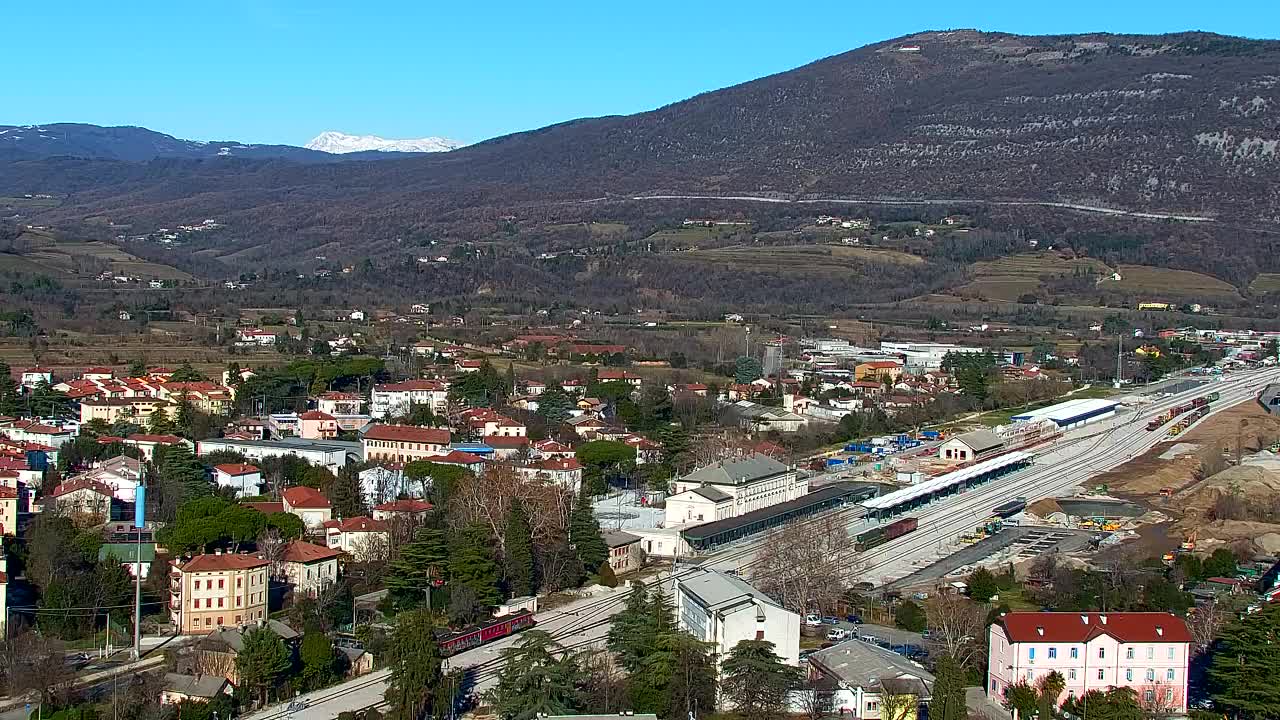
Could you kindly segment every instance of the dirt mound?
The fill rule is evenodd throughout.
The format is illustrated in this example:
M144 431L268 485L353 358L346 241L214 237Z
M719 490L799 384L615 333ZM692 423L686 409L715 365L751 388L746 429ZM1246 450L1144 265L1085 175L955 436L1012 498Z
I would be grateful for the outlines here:
M1247 542L1252 544L1254 550L1270 554L1280 552L1280 525L1260 522L1242 521L1215 521L1207 523L1199 522L1188 522L1184 520L1174 526L1174 530L1186 535L1193 529L1198 529L1198 551L1210 551L1222 546L1233 546Z
M1219 499L1236 492L1253 508L1270 507L1280 498L1280 473L1270 471L1255 465L1243 465L1229 468L1178 493L1174 497L1172 505L1179 507L1187 518L1204 517Z
M1051 498L1046 498L1037 501L1028 506L1027 511L1041 518L1045 518L1054 513L1060 513L1064 511L1055 499Z

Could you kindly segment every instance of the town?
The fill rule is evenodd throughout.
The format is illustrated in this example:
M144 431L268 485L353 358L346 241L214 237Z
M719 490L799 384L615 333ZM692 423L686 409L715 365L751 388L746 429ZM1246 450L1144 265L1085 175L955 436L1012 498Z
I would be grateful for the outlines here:
M234 335L243 352L216 375L189 365L10 368L0 376L3 529L22 543L7 557L3 615L16 659L9 687L67 708L124 679L146 701L267 719L403 713L430 701L458 711L521 718L530 706L585 713L640 712L669 717L700 707L758 707L760 712L893 718L951 703L959 714L1034 713L1047 702L1132 704L1139 711L1181 715L1208 701L1202 667L1233 617L1250 618L1280 593L1280 542L1250 543L1221 527L1231 497L1218 497L1202 521L1181 517L1186 537L1162 548L1144 538L1148 527L1168 528L1175 497L1190 505L1233 472L1270 473L1279 438L1276 333L1160 329L1122 353L1117 371L1163 358L1167 374L1147 382L1080 384L1070 378L1076 359L1042 351L920 340L886 340L869 349L837 337L770 336L752 348L750 328L732 316L725 323L745 340L730 377L699 376L631 359L631 347L579 339L574 331L515 332L480 345L424 336L392 354L412 361L393 364L333 341L291 361L288 333L243 326ZM1109 495L1104 476L1123 481L1126 461L1150 451L1195 456L1200 465L1142 504L1131 489ZM1197 435L1218 424L1218 412L1255 417L1254 449L1198 450ZM654 652L667 653L698 683L645 669Z

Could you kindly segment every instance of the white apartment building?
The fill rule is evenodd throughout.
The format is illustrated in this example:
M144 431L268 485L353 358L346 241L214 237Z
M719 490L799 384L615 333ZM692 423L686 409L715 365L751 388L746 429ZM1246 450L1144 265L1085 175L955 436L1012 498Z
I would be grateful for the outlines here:
M1181 714L1186 712L1191 635L1182 619L1169 613L1143 612L1091 613L1055 612L1008 612L989 627L989 674L986 693L998 705L1010 687L1024 681L1034 687L1045 676L1057 670L1065 680L1065 687L1059 703L1092 690L1106 690L1113 687L1131 687L1137 692L1139 701L1149 710L1162 714Z
M948 353L983 353L985 348L961 346L948 343L906 342L894 342L882 341L880 348L883 353L902 356L907 370L912 373L917 374L941 368L942 362Z
M737 576L710 570L698 569L682 576L677 582L674 600L678 626L700 640L713 644L716 657L722 661L738 643L744 640L764 640L774 644L776 654L790 665L798 665L799 659L800 615L784 608Z
M374 385L371 396L371 416L380 419L407 415L413 405L424 405L430 407L433 414L442 415L448 413L448 383L435 380L410 380L398 383L383 385Z
M666 501L666 526L695 522L709 522L739 516L752 511L800 498L809 492L808 479L797 475L794 469L769 456L757 453L743 458L722 460L712 465L698 469L673 481L674 493Z

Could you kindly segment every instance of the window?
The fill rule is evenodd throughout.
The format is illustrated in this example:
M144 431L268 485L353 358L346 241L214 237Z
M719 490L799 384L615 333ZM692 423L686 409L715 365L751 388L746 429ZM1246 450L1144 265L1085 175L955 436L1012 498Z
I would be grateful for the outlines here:
M217 619L217 623L220 627L224 625L224 618L220 615Z
M1153 690L1149 689L1144 692L1145 702L1149 703L1153 702L1155 694Z
M876 712L878 709L878 701L869 701L867 704L867 712Z
M1101 647L1099 647L1098 652L1098 658L1101 659L1105 658L1105 648Z
M212 622L211 618L206 617L205 620L205 626L207 627L211 626Z
M765 632L762 630L756 630L756 640L761 641L765 639Z
M1078 659L1079 653L1079 649L1074 647L1070 649L1070 659Z
M219 597L217 601L218 608L222 608L224 605L224 598L220 597Z
M239 624L242 622L242 616L240 615L236 615L235 618L236 623Z
M1171 668L1166 671L1166 680L1172 682L1175 678L1175 670Z
M1131 647L1126 649L1125 656L1126 659L1134 659L1134 649Z
M1154 669L1146 669L1146 680L1149 682L1153 682L1155 679L1155 673Z
M1097 674L1097 679L1100 680L1104 680L1105 676L1104 671L1103 669L1098 669Z
M1150 660L1154 659L1154 655L1155 651L1154 647L1148 645L1146 656L1147 659Z
M1034 676L1034 671L1029 668L1026 672L1026 680L1029 682L1033 680Z
M225 580L220 578L218 581L218 588L222 590L225 586Z
M236 581L236 587L238 588L242 587L242 578L237 576Z
M206 610L207 609L212 607L212 599L210 598L206 598L205 603Z
M991 684L991 691L994 693L998 692L998 682L994 679L992 679Z
M1034 660L1036 652L1034 647L1030 648L1028 653L1028 657L1030 660Z
M1166 703L1173 703L1174 694L1174 690L1171 688L1167 688L1165 692L1165 699Z
M1167 657L1171 660L1175 659L1176 652L1174 646L1170 645L1167 649Z
M1048 659L1057 659L1057 647L1049 647L1047 653Z
M1125 681L1133 681L1133 673L1132 669L1126 669L1125 674Z
M1075 668L1068 670L1068 680L1077 680L1077 672Z
M243 598L241 596L237 596L236 599L236 606L239 607L241 606Z

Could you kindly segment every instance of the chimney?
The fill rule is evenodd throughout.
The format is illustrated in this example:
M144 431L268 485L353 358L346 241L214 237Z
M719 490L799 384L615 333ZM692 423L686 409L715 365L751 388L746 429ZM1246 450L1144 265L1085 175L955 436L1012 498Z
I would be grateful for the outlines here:
M219 548L215 550L215 555L219 556L223 554L223 552L221 548Z
M1108 624L1107 623L1107 617L1104 613L1099 616L1100 618L1100 622L1104 625Z
M1089 623L1089 618L1087 614L1081 614L1080 618L1081 616L1082 623L1087 624Z

